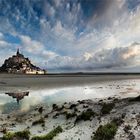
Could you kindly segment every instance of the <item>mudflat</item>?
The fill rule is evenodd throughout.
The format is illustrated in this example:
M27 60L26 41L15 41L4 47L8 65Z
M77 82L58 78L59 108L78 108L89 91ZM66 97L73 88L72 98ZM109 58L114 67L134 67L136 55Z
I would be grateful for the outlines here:
M120 74L114 75L116 74L106 75L108 74L102 75L104 74L98 75L100 74L96 75L80 74L77 75L73 74L68 75L64 74L54 75L29 75L11 74L0 74L0 86L27 86L34 87L38 86L53 87L51 88L56 87L73 86L84 85L88 83L88 84L92 84L92 83L109 81L131 79L140 79L140 74L135 74L137 75L132 74L126 75Z

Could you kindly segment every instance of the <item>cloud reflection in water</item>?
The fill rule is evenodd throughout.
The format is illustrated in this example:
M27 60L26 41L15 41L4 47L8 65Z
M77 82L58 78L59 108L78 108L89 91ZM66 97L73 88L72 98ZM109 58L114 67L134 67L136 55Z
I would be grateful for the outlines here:
M18 110L22 112L30 110L32 107L43 104L47 105L51 105L54 103L58 103L74 101L88 99L101 98L105 98L111 96L117 95L118 96L122 96L122 91L126 93L126 95L123 94L123 98L124 97L131 95L131 96L140 93L136 91L139 91L139 80L131 80L131 85L129 80L119 80L117 81L112 81L96 83L93 85L89 85L73 87L54 88L50 89L46 88L31 89L29 90L30 92L29 96L24 98L20 103L20 104L18 107L14 104L17 104L15 100L8 96L4 94L0 94L0 111L3 112L10 113L10 112L18 109ZM128 87L134 89L128 92ZM1 93L3 92L1 91L0 91Z

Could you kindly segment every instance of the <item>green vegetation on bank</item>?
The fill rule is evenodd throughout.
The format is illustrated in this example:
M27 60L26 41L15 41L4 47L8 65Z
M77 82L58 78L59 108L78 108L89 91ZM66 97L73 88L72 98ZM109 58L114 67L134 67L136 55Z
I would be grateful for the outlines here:
M19 139L23 140L21 139L27 140L31 139L32 140L52 140L55 136L63 131L64 130L60 127L62 126L59 126L57 127L53 130L48 133L48 134L41 136L37 136L30 138L30 131L28 130L21 131L17 132L13 133L15 132L8 132L4 134L2 140L21 140Z
M45 124L45 122L44 118L41 118L37 120L32 123L32 125Z
M29 140L30 135L30 131L28 130L23 130L25 131L14 132L16 133L10 132L5 133L2 139L3 140L8 140L21 139Z
M69 119L74 117L78 115L74 112L75 113L70 113L66 112L65 115L66 113L66 119Z
M109 114L112 109L114 108L115 104L113 103L104 103L102 107L101 112L102 115Z
M82 120L86 121L92 119L90 118L95 117L96 113L93 111L91 110L93 109L87 109L87 110L82 112L81 114L77 116L75 123L76 123Z
M115 122L111 122L109 123L108 123L105 125L104 126L100 125L95 133L94 138L93 136L92 140L112 140L114 137L117 131L118 127L116 123Z
M63 131L64 130L60 127L62 126L59 126L57 127L53 130L48 133L48 134L41 136L36 136L31 139L32 140L52 140L55 136Z

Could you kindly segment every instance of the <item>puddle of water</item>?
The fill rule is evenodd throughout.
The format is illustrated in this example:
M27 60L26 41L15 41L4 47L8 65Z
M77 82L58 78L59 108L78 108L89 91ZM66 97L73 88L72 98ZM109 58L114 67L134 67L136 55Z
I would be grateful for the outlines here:
M115 96L115 95L124 97L131 96L135 96L140 94L140 85L139 87L140 80L136 79L138 80L124 80L112 81L96 83L91 85L87 84L83 86L72 87L54 88L49 89L47 88L39 88L35 90L34 89L30 89L26 87L1 87L0 92L0 112L3 113L9 113L16 110L22 111L26 111L30 109L30 108L39 104L45 104L50 105L54 103L65 102L81 100L87 99L104 98L111 96ZM19 105L17 104L16 99L14 99L10 96L6 95L5 92L12 91L27 91L25 90L29 90L29 96L25 96L23 100L21 100Z

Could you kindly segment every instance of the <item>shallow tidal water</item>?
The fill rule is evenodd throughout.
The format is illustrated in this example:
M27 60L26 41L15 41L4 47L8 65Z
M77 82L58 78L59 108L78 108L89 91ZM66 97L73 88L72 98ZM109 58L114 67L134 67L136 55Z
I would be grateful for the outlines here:
M13 85L9 85L5 84L1 79L0 90L0 113L5 114L18 111L27 111L31 109L31 108L35 106L44 104L49 106L53 104L54 103L59 103L75 101L88 99L92 99L101 98L99 99L116 96L123 98L132 96L136 96L140 94L140 79L137 79L133 78L131 79L121 79L102 81L103 80L96 82L86 82L86 78L84 83L75 85L57 87L57 86L50 87L43 85L42 87L40 84L35 86L36 87L29 86L28 84L23 86L16 86L16 84ZM16 99L13 99L12 97L5 94L7 92L17 92L19 91L29 91L29 96L25 96L24 99L21 100L19 105L17 104Z

